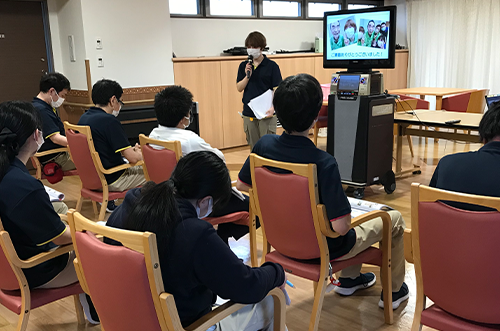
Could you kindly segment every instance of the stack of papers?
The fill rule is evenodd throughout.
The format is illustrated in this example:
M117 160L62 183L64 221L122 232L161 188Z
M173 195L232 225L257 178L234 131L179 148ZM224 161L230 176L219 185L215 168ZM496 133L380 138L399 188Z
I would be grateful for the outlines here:
M248 104L249 108L250 107L258 120L262 119L266 117L268 117L267 116L266 112L272 107L273 95L273 91L271 90L267 90L266 92L255 98L251 100Z
M58 191L46 186L44 186L44 187L46 191L49 196L51 202L58 202L64 200L65 196L64 194Z

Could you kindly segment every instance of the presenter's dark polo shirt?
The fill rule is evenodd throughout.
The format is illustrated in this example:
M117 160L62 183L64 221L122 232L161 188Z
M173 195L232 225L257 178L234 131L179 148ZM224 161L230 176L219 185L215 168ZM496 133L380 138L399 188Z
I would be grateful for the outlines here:
M54 209L42 183L30 175L26 167L17 157L11 164L0 184L0 216L4 229L9 233L18 256L24 260L41 253L46 252L57 246L51 242L66 231L66 227ZM69 254L65 254L23 271L31 288L37 287L50 281L64 269L68 262Z
M260 96L268 90L276 88L281 83L282 79L281 73L277 63L267 58L264 54L264 58L262 61L253 71L249 81L244 90L242 101L244 105L243 112L243 116L254 117L256 116L248 105L249 102L256 97ZM248 61L244 61L239 65L237 77L237 82L241 81L246 75L245 68Z
M57 114L56 109L39 98L35 97L32 102L32 104L39 112L41 116L43 124L42 129L43 137L45 141L41 147L40 152L46 151L64 147L55 143L49 138L58 133L64 136L65 134L64 126L61 120ZM45 162L57 156L56 154L45 156L40 158L41 162Z
M90 126L95 148L100 157L104 168L109 169L121 165L125 163L120 152L130 147L131 147L120 121L114 116L97 107L90 107L81 117L77 125ZM114 183L124 172L124 170L112 174L104 175L108 184Z
M285 132L281 136L273 135L266 135L261 138L254 147L252 152L262 157L278 161L305 164L316 163L319 197L320 202L325 205L328 218L331 222L351 213L351 207L342 187L338 165L333 156L317 148L308 137L290 135ZM354 245L356 240L356 236L355 231L351 228L346 235L335 238L327 238L327 242L329 247L330 257L332 260L340 257L348 253ZM240 181L250 186L252 185L252 181L250 169L250 160L248 157L238 175Z
M477 151L453 154L443 157L439 162L432 177L429 186L441 189L469 194L488 196L495 197L500 197L500 141L491 141ZM487 209L476 206L453 203L448 204L464 209L481 211Z

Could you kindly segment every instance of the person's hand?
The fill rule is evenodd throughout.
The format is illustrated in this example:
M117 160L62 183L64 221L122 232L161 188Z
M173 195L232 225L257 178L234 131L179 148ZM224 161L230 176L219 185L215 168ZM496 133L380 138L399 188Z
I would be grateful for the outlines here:
M350 43L350 40L347 38L344 39L344 43L347 47Z
M249 75L251 76L253 71L253 67L252 64L248 63L247 62L245 69L245 71L246 75L249 71L250 74Z
M266 118L269 118L273 116L274 114L274 109L273 107L271 108L267 111L266 112Z
M141 147L137 142L133 148L134 151L139 151L140 153L141 149Z

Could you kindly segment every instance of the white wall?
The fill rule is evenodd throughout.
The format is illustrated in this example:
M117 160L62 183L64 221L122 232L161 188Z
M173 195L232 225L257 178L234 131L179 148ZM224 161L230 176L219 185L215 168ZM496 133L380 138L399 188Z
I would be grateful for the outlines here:
M266 37L267 43L271 50L300 50L309 49L313 46L315 38L317 34L322 35L323 28L321 21L277 20L231 19L204 19L172 18L172 42L173 50L177 57L219 56L223 50L236 46L244 46L245 39L250 32L257 30L263 33Z
M105 78L116 80L124 87L141 87L174 84L173 72L170 17L167 0L143 0L139 2L135 0L114 0L110 1L94 0L84 0L82 4L85 35L86 54L90 62L93 83L100 79ZM96 40L99 36L102 40L103 50L96 50ZM97 57L103 57L104 67L98 67Z
M55 66L56 71L63 73L70 81L73 89L87 90L85 65L84 60L89 58L92 82L105 78L116 80L125 88L164 85L169 85L174 83L170 18L168 0L142 0L140 3L134 0L48 0L51 33ZM69 55L68 35L73 35L75 40L76 56L77 62L70 62ZM103 50L96 50L96 37L102 38ZM104 61L104 67L97 67L97 57L102 57Z
M396 43L404 46L408 46L407 37L407 13L406 0L385 0L383 4L387 6L392 5L397 5L396 30L397 28L396 35Z
M48 0L49 15L49 19L53 49L55 67L56 71L63 73L70 81L73 89L87 89L86 78L85 63L86 55L82 14L81 0ZM73 34L75 43L76 62L70 62L68 36Z

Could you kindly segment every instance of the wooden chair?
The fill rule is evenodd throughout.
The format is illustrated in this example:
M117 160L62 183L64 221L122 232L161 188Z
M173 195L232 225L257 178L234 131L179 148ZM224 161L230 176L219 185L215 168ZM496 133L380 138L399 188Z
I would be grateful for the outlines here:
M409 99L407 100L396 100L396 112L406 112L411 111L417 109L417 105L418 101L417 99ZM412 158L414 157L413 145L412 141L411 136L407 135L407 139ZM394 124L394 128L393 130L395 138L398 134L397 129L398 128L397 124Z
M182 156L181 142L177 141L165 141L153 139L148 137L143 134L139 134L139 139L144 160L144 164L143 167L145 176L147 181L151 180L158 184L169 179L178 161ZM163 147L163 149L156 149L151 146L152 145Z
M430 107L430 102L423 99L413 97L406 95L398 95L401 101L417 100L417 103L414 109L429 109Z
M489 93L489 89L482 89L469 92L462 93L448 97L442 99L442 109L444 110L457 112L478 113L483 114L486 107L486 103L485 96Z
M139 232L116 229L99 225L87 219L77 212L71 209L68 215L68 219L77 257L75 261L76 270L83 288L91 297L99 315L102 326L107 330L134 331L138 330L157 331L180 331L184 330L197 331L204 331L219 321L240 309L245 305L229 302L217 308L186 328L182 327L177 311L173 295L165 292L162 278L155 234L148 232ZM274 289L267 294L273 296L275 305L275 319L274 330L285 331L285 300L282 290ZM114 246L105 244L96 238L96 233L120 242L124 246Z
M64 152L69 152L69 149L66 147L63 147L59 148L37 153L33 156L31 157L31 161L33 165L33 166L36 170L36 177L38 180L45 179L46 177L43 173L42 168L43 168L39 159L41 157L53 154L56 154ZM63 172L63 176L77 176L78 174L77 170L68 170L70 171L65 171Z
M498 235L500 231L500 198L496 198L458 193L441 190L414 183L411 188L411 232L417 287L417 299L412 329L413 331L420 330L424 325L441 330L500 330L500 282L500 267L497 256L500 246ZM496 209L491 212L473 212L452 207L439 201L449 201L479 205ZM433 305L426 308L426 297L433 301Z
M30 268L73 250L73 245L68 245L59 247L55 250L48 252L41 253L27 260L21 260L16 252L8 232L4 230L0 220L0 243L1 247L0 254L0 303L11 311L19 315L18 324L16 330L21 331L26 330L31 310L53 302L69 296L73 296L74 300L78 324L85 324L85 320L82 307L79 300L79 294L84 292L78 282L62 288L48 289L30 289L22 269Z
M324 205L319 203L318 187L315 164L297 164L274 161L250 154L252 181L250 192L251 207L260 218L264 244L262 261L271 261L281 264L287 272L314 281L314 303L308 331L317 331L326 286L329 281L329 267L332 272L337 272L349 266L365 263L381 266L385 321L388 325L393 323L392 297L390 264L392 239L391 235L392 223L388 213L381 211L373 211L353 219L351 229L376 217L381 217L383 222L383 239L381 249L371 247L353 258L342 261L330 261L326 237L336 238L340 236L331 229ZM268 168L287 170L285 174L270 171ZM272 253L271 246L275 249Z
M151 180L158 184L159 183L169 179L178 161L182 156L181 142L177 141L166 141L158 140L147 137L143 134L139 134L139 138L144 160L144 171L147 181ZM218 217L209 217L203 218L214 226L225 223L232 223L249 226L250 239L251 261L252 267L258 266L257 257L256 230L256 220L247 212L238 212ZM163 147L163 149L155 149L150 145L155 145Z
M142 165L143 161L133 164L125 164L109 169L105 169L98 154L95 149L92 137L90 126L83 126L73 125L65 121L64 124L70 155L78 171L81 181L81 194L76 206L77 211L81 210L84 198L91 199L95 215L99 221L103 221L106 211L108 201L125 197L127 191L119 192L110 192L104 174L111 174L131 167L137 165ZM97 207L96 202L101 202L102 204L99 215L97 212Z
M320 110L318 117L318 121L315 124L313 130L313 141L316 146L317 146L317 140L320 127L321 128L327 127L328 125L328 105L323 105ZM323 93L323 101L329 102L328 101L328 97L330 93L330 84L321 84L322 89Z

